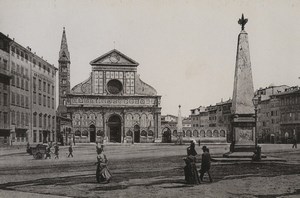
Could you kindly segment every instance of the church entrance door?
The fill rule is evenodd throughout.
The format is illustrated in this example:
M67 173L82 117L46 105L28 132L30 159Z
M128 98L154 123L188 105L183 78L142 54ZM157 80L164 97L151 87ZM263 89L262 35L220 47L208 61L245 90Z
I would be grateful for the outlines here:
M116 142L121 143L121 120L119 116L118 115L114 115L110 117L108 121L108 125L110 133L110 142Z
M135 125L134 128L134 142L139 143L140 141L140 127L137 125Z
M94 125L90 125L90 142L95 142L96 138L96 129Z

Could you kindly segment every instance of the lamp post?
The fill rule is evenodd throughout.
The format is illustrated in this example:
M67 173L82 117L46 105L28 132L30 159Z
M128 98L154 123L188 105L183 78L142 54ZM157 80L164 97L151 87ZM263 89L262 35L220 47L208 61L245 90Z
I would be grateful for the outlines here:
M257 108L259 100L258 97L254 97L252 100L254 106L255 114L255 132L254 136L255 140L255 149L257 146Z

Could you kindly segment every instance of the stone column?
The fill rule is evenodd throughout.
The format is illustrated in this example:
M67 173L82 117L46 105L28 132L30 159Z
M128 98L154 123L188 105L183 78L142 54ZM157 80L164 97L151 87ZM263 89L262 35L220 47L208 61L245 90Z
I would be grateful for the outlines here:
M105 141L107 137L106 125L105 118L105 114L106 113L102 112L102 120L103 124L102 122L103 127L104 137L103 136L104 140Z
M125 111L124 109L122 113L123 117L123 120L122 124L123 122L123 127L120 128L122 128L121 131L121 143L124 143L124 136L126 132L125 131L125 118L126 120L125 115Z

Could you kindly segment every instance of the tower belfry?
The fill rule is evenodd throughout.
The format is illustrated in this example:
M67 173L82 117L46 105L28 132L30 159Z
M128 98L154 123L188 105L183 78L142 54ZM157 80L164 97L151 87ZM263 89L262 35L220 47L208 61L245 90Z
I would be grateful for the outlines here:
M65 29L64 27L63 31L61 43L61 47L60 47L58 63L59 63L59 100L58 113L61 114L65 114L67 111L66 106L67 98L67 94L71 93L70 92L70 54L68 48Z

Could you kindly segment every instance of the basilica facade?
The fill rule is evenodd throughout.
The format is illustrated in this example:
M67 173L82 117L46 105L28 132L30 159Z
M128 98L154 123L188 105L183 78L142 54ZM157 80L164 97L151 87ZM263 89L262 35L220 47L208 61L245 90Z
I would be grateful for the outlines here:
M160 133L161 125L161 109L160 104L161 96L158 95L155 89L141 80L137 72L138 63L132 59L115 49L91 61L91 73L88 79L78 84L68 91L64 85L67 84L70 68L70 60L67 64L63 63L60 67L61 71L68 72L59 80L64 82L60 82L60 110L68 112L66 113L72 120L72 128L74 141L79 143L88 142L94 142L139 143L153 142L161 137ZM59 55L69 57L68 51Z

